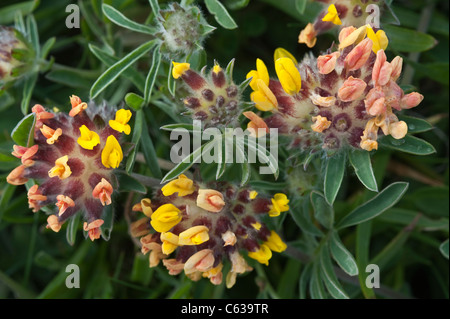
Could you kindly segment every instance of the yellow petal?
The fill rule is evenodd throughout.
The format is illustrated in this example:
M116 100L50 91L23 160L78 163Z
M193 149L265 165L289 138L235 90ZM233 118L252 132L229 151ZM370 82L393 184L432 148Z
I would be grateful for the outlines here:
M192 194L195 190L195 188L193 184L193 181L188 178L183 174L182 174L177 178L179 179L171 181L162 187L161 191L162 191L164 196L169 196L175 193L178 193L178 196L181 197Z
M196 245L200 244L209 240L209 228L203 225L198 225L200 226L195 226L188 229L179 234L179 245Z
M271 201L272 201L272 206L269 212L268 212L270 217L274 217L278 216L281 212L284 212L289 210L289 205L288 207L289 200L285 194L281 193L277 193Z
M275 231L271 231L271 235L270 235L265 243L271 250L276 252L280 252L284 251L287 247L287 245L283 242L279 236Z
M181 63L173 62L172 77L173 75L174 79L177 79L183 75L186 71L190 69L190 64L188 63Z
M91 150L97 145L100 143L100 139L99 135L95 132L94 131L90 131L85 125L83 125L79 128L81 136L77 139L77 143L83 148L86 149Z
M276 98L272 91L269 88L261 79L257 79L257 86L258 90L254 92L252 92L250 97L255 104L255 106L258 110L265 111L269 111L273 109L278 107L278 103Z
M293 61L289 58L281 58L275 61L275 66L276 72L282 86L286 93L291 95L296 94L300 91L301 87L301 77L299 72L296 66Z
M357 44L362 41L365 37L367 33L368 28L366 27L369 25L365 25L357 29L352 32L342 40L339 46L340 51L341 50L346 47L353 44Z
M328 8L328 13L323 17L322 21L332 22L333 24L337 25L341 25L342 23L338 15L337 9L336 8L334 4L331 4Z
M162 233L168 231L180 222L182 218L180 211L177 207L172 204L164 204L157 209L151 216L151 224L155 230Z
M298 65L298 63L294 56L288 51L286 49L279 47L281 48L277 48L274 53L274 62L281 58L288 58L292 60L295 65Z
M102 163L106 168L117 168L120 164L123 158L123 153L121 147L116 138L112 135L110 135L107 139L106 144L103 150L101 155Z
M389 42L385 32L383 30L379 30L375 33L373 29L369 26L367 26L367 37L372 40L373 43L372 50L376 55L379 50L385 50L387 47Z
M70 176L72 172L70 168L67 164L68 160L68 156L66 155L64 156L59 158L55 161L55 165L48 173L49 177L51 178L57 176L61 179L64 179Z
M129 135L131 131L131 127L127 124L131 118L132 114L130 110L121 109L116 112L115 116L115 120L110 120L109 123L110 127L117 131L122 132L123 132L127 135Z
M248 255L250 258L254 259L263 264L268 265L268 262L272 256L272 252L269 247L265 244L261 244L259 249L257 251L253 252L249 252Z

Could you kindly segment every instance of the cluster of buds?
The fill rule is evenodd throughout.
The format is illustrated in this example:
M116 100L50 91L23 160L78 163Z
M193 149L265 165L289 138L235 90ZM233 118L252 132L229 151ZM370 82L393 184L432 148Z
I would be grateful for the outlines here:
M181 63L173 62L172 76L176 79L182 79L187 86L191 95L183 99L183 103L188 110L188 114L191 114L193 119L202 121L203 128L214 127L221 128L230 127L234 128L239 126L238 116L242 113L241 92L241 88L234 83L230 75L225 73L223 69L217 64L211 69L208 76L205 75L204 69L199 73L191 69L189 63ZM232 69L231 66L226 69ZM230 63L234 63L233 59Z
M32 60L34 56L34 52L27 43L27 42L20 32L11 27L0 26L0 90L2 85L13 81L19 78L27 72L32 64Z
M82 102L80 98L73 95L70 99L72 108L68 114L61 112L56 113L48 111L41 105L35 105L32 109L35 118L34 133L34 145L21 146L15 145L12 154L21 160L21 165L14 169L7 177L7 182L14 185L23 185L31 179L37 183L28 189L28 203L33 212L37 212L43 207L52 204L56 205L56 212L47 218L48 227L57 233L65 221L79 212L85 215L84 229L92 240L99 238L101 234L102 214L105 205L110 205L112 201L113 185L117 188L117 182L114 178L113 170L119 166L123 158L123 152L119 141L122 133L129 134L131 129L128 123L132 115L129 110L121 109L115 112L113 108L103 105L99 107Z
M259 196L257 192L244 188L239 188L226 182L216 182L206 185L194 181L181 174L177 179L166 184L158 191L152 200L145 198L133 206L133 210L142 212L146 216L131 224L131 232L134 237L140 237L143 254L149 253L149 267L156 267L161 260L172 276L184 272L191 279L195 281L203 277L208 278L215 285L222 283L224 262L228 259L232 266L226 277L226 286L230 289L235 283L237 275L252 270L245 258L241 255L241 251L247 251L249 257L267 266L273 252L281 252L286 249L286 245L277 233L268 229L261 219L265 215L272 217L278 216L289 209L287 196L279 192L271 199ZM173 258L168 257L176 250L176 254Z
M172 3L167 10L161 10L157 16L157 20L159 30L156 34L162 41L161 51L168 54L172 58L181 55L187 55L202 45L203 41L208 33L214 30L213 26L208 25L202 16L198 7L192 6L183 7L176 3Z
M374 32L370 26L366 25L360 28L348 27L342 29L339 35L339 44L337 50L315 58L308 55L299 65L291 54L281 48L275 51L275 64L278 80L269 79L267 68L262 61L257 60L257 69L249 72L248 77L252 77L251 87L255 90L250 97L260 111L269 111L273 114L264 120L269 127L278 128L281 134L288 134L295 137L293 145L312 149L320 142L322 149L334 151L348 145L369 151L378 147L377 139L379 128L385 134L397 139L403 138L407 132L407 125L393 114L393 109L400 110L415 107L422 101L423 96L415 92L405 95L396 82L401 73L402 59L398 56L388 63L384 52L389 42L384 32Z
M316 45L317 36L337 26L342 28L350 26L360 27L367 24L369 20L379 21L379 13L383 10L385 4L383 0L317 0L324 5L324 10L321 11L313 23L308 23L306 27L301 31L298 38L298 42L306 44L310 49ZM374 15L374 19L370 19L370 15ZM380 28L376 24L375 27Z

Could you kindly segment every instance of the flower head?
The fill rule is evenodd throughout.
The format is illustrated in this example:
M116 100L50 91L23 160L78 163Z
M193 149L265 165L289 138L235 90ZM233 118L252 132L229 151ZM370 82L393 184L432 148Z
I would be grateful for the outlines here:
M12 154L23 162L6 177L8 182L15 185L21 185L32 179L37 183L28 189L28 201L30 209L35 212L46 206L55 211L48 219L48 228L58 232L64 223L78 213L83 214L86 219L85 229L92 240L99 238L101 234L102 217L104 206L111 204L116 180L113 176L113 168L118 167L124 157L120 144L120 132L107 125L108 121L114 118L115 110L107 105L100 106L88 105L76 96L71 96L70 101L72 106L79 111L71 115L61 112L55 113L47 110L41 105L36 105L31 109L35 116L33 146L28 146L15 145Z
M277 128L281 134L291 136L291 147L300 148L309 152L315 152L322 149L329 154L348 146L368 150L377 149L377 140L379 132L397 139L403 138L407 132L407 124L398 119L394 111L417 106L424 97L415 91L406 95L396 82L401 73L402 59L398 56L388 63L384 50L388 42L383 31L375 33L370 27L364 25L358 28L348 26L342 29L339 36L340 42L336 50L316 58L311 55L304 58L298 66L293 66L292 59L286 57L278 59L280 65L284 65L284 72L279 65L275 67L278 79L270 79L269 84L264 90L265 96L270 96L270 104L278 106L263 108L255 102L256 109L272 113L263 119L269 128ZM296 87L293 74L297 75L297 70L301 85ZM262 90L258 89L253 95Z
M247 252L249 256L262 263L267 264L272 255L272 251L281 252L286 248L280 237L275 232L271 232L261 219L262 214L272 216L272 211L286 211L288 200L284 194L275 194L273 201L246 188L240 188L229 183L217 182L205 184L192 181L193 193L183 196L178 196L174 193L168 193L162 190L158 191L150 203L151 208L154 212L150 215L150 219L146 217L138 220L131 226L136 237L141 237L144 253L150 251L155 252L154 261L150 260L150 267L156 266L161 259L171 275L176 275L183 271L191 280L198 280L203 277L208 279L215 285L220 284L225 277L221 274L228 259L231 264L231 269L226 278L227 287L233 286L237 275L251 270L241 253ZM141 211L142 202L132 207L137 211ZM157 233L151 234L152 228Z

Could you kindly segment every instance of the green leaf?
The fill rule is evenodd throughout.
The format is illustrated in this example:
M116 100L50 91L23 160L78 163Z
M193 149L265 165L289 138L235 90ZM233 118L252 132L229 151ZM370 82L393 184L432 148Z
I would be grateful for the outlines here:
M295 7L299 14L303 14L305 10L307 2L307 0L296 0L295 3Z
M178 123L174 124L170 124L160 127L161 130L170 131L176 130L178 129L182 129L186 130L190 132L193 132L195 128L193 124L181 123Z
M144 98L134 93L128 93L125 97L125 103L131 108L136 111L140 110L144 102Z
M205 3L208 10L215 18L218 23L223 27L227 29L233 29L237 28L237 25L224 6L217 0L205 0Z
M30 113L30 114L24 117L16 126L13 130L11 134L11 138L13 139L15 143L21 146L28 147L32 146L34 143L34 130L35 122L36 118L34 113Z
M147 76L145 84L144 97L144 102L146 106L149 102L151 97L152 92L160 66L161 60L160 46L157 46L153 52L152 63L151 67Z
M412 134L424 132L431 130L433 127L431 124L424 120L419 118L402 115L398 115L399 120L401 120L407 123L408 129L408 133Z
M326 201L322 194L315 191L313 191L310 195L311 202L314 210L314 216L322 225L328 229L332 228L334 221L334 213L333 209Z
M139 141L140 141L143 129L143 114L142 110L138 110L136 114L134 122L133 133L131 143L135 145L133 149L129 155L126 164L126 171L128 174L132 171L135 161ZM128 102L127 103L129 106Z
M143 128L140 145L146 161L148 167L150 171L155 178L162 179L162 173L158 162L158 158L152 141L150 137L147 125L145 121L143 123Z
M104 209L102 216L103 221L104 219L104 223L101 227L101 235L104 240L107 241L109 240L111 235L114 223L115 211L114 206L112 205L107 205Z
M405 226L410 225L415 219L417 224L415 224L418 229L422 228L426 231L430 231L443 230L447 232L449 231L449 219L447 218L432 219L424 215L419 211L417 211L401 208L394 207L389 209L383 214L379 216L379 220L387 223L400 225ZM447 215L448 213L448 190L447 188L446 200L447 204L447 208L443 208L440 206L439 208L443 210L447 209ZM424 201L429 204L432 202L434 203L434 199L431 198L427 200L425 199L419 199ZM415 198L415 194L411 194L411 198ZM435 206L438 207L439 203ZM422 205L425 206L426 204Z
M22 112L25 116L28 112L28 108L32 95L35 85L37 80L38 74L37 72L33 72L29 77L27 77L24 83L22 94L21 109Z
M398 140L389 135L390 136L384 136L379 139L379 145L387 148L396 150L411 154L418 155L428 155L436 152L434 146L424 140L410 135L406 135L403 139Z
M59 68L53 68L53 70L46 74L46 78L54 82L63 84L63 85L76 88L81 88L85 89L90 87L93 81L98 78L99 73L96 71L91 71L72 68L66 67L61 67L63 68L57 67Z
M439 248L442 254L448 259L449 259L449 239L448 239L442 243Z
M116 173L117 179L118 177L119 187L119 191L122 192L137 192L142 194L146 194L147 190L145 186L138 181L136 179L129 175L121 173Z
M351 253L347 250L341 241L337 233L337 232L333 231L330 238L329 245L330 251L333 257L333 258L340 267L344 271L351 276L358 275L359 271L358 272L358 267L354 258Z
M356 229L356 258L357 264L359 269L365 269L369 262L370 240L372 228L372 221L367 221L367 222L359 224ZM358 279L360 284L361 290L365 298L375 298L374 290L366 285L366 273L361 271L358 275Z
M388 36L389 42L388 48L392 50L403 52L420 52L428 50L434 47L437 43L436 39L429 35L418 31L413 30L391 25L384 25L384 30Z
M171 60L169 70L167 85L169 91L172 96L175 96L176 82L176 81L172 75L173 64L173 60Z
M334 299L349 299L349 297L339 282L334 271L331 259L329 253L328 245L327 244L321 249L319 262L321 267L322 275L323 280L328 291Z
M32 45L36 53L36 56L40 56L40 46L38 30L36 22L33 16L34 15L29 15L26 22L27 24L28 34L28 38Z
M25 16L29 14L39 5L40 1L36 0L34 1L28 1L7 6L0 9L0 25L7 25L15 21L15 16L18 14Z
M89 48L93 54L107 66L109 67L119 61L118 58L103 50L95 46L96 45L88 44ZM123 73L124 77L128 78L142 93L144 90L144 86L145 80L144 76L133 68L127 68Z
M113 82L128 68L140 58L145 54L151 50L156 44L155 40L144 43L140 46L128 54L105 71L97 80L93 85L90 91L91 98L95 98Z
M337 227L341 229L347 227L358 224L363 222L374 218L378 216L388 209L393 206L399 201L406 191L408 187L408 183L402 182L395 182L388 186L384 189L378 194L374 197L365 203L361 205L355 209L347 215L338 223Z
M187 170L195 163L201 159L202 153L210 150L214 145L214 138L213 140L203 145L197 149L187 156L170 171L165 175L160 184L162 184L173 179L182 174Z
M419 210L427 215L432 216L449 217L449 186L426 186L418 189L413 193L408 196L410 202L414 203L415 207Z
M157 31L155 29L145 25L136 22L129 19L125 16L119 11L113 7L104 3L102 6L102 10L106 17L107 17L114 23L118 25L133 31L149 34L153 35Z
M377 182L376 181L372 166L369 152L362 150L349 150L348 154L350 162L353 167L358 178L364 186L368 189L372 191L378 192Z
M299 281L299 298L302 299L306 299L306 295L307 291L308 283L311 277L312 265L313 264L309 263L303 268Z
M159 15L160 9L158 2L158 0L149 0L149 1L152 11L152 12L156 15L154 16Z
M41 49L41 58L46 60L47 56L53 47L56 41L56 37L51 37L53 38L49 38L44 44Z
M237 10L245 8L248 4L249 4L250 0L225 0L225 6L231 10Z
M265 164L267 164L267 168L272 172L276 180L278 178L279 174L279 172L278 159L274 157L272 153L258 143L257 143L255 138L248 136L250 137L244 140L245 145L247 145L249 153L250 151L258 154L258 160Z
M343 178L345 170L346 158L345 153L339 153L341 154L336 154L329 158L327 164L324 181L324 194L327 201L330 205L333 205L335 199L340 188Z
M320 266L318 262L317 262L313 264L312 275L311 279L310 280L310 295L312 299L326 299L327 295L325 289L324 289L322 280L320 276Z
M79 227L81 216L81 212L79 212L69 219L68 225L66 231L66 238L68 243L72 246L75 244L77 231Z
M311 235L321 237L324 235L314 224L309 213L309 201L305 198L300 199L296 198L292 203L290 209L290 214L297 225L301 230Z

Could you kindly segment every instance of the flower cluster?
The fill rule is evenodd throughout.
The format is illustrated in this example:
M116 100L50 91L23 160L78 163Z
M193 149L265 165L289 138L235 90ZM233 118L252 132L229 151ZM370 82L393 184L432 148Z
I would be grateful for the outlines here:
M269 111L273 114L264 120L269 127L278 128L281 134L287 134L294 137L292 146L313 149L318 146L325 150L333 151L349 145L369 151L378 147L377 139L380 128L383 133L397 139L403 138L407 132L407 124L399 120L392 110L400 110L415 107L422 101L423 96L416 92L405 94L396 82L402 71L402 59L398 57L387 63L385 52L388 42L384 32L375 32L369 25L358 28L350 27L343 28L339 35L339 44L336 49L318 57L308 56L299 64L290 53L282 49L277 49L275 53L275 68L279 80L270 79L265 65L261 60L257 60L257 69L249 72L247 76L252 78L251 85L254 91L250 97L260 111Z
M298 38L298 42L306 44L310 48L314 47L317 40L317 36L337 26L342 28L350 26L360 27L368 23L369 15L377 15L386 8L383 8L385 4L383 0L319 0L325 7L319 14L313 23L308 23L306 27L301 31ZM371 5L376 5L377 10L375 13Z
M277 233L269 229L262 221L264 214L274 218L289 209L289 201L284 194L278 193L271 200L261 196L255 191L244 188L239 188L229 183L221 182L206 185L194 181L181 174L177 179L166 184L158 191L152 200L145 198L133 207L133 211L142 211L146 217L139 219L131 225L132 236L140 237L143 254L149 253L150 267L157 266L161 260L172 276L184 272L191 280L198 280L203 277L209 278L212 283L217 285L221 283L223 276L222 271L226 258L231 262L231 268L226 277L226 284L229 288L234 285L237 275L252 270L240 251L247 251L249 257L267 265L273 252L281 252L286 249L286 245ZM168 256L176 250L176 254L172 259Z
M103 223L102 216L104 205L110 205L112 201L113 185L118 186L112 173L120 164L123 158L123 152L119 140L122 133L129 134L131 129L128 123L132 115L129 110L121 109L115 112L112 108L105 105L99 106L89 105L76 96L72 96L70 100L72 108L68 114L61 112L54 113L47 110L42 105L35 105L32 109L35 119L33 145L14 145L13 155L20 159L22 164L13 170L7 177L7 182L14 185L22 185L32 178L36 183L28 189L28 199L29 207L35 212L48 205L56 204L56 213L49 216L47 227L56 232L60 230L63 223L78 212L84 213L85 218L84 229L92 240L100 238L101 232L100 227Z
M198 73L190 68L190 63L181 63L173 62L172 76L176 79L181 78L190 90L191 95L185 98L183 102L194 120L201 120L204 128L213 127L223 128L228 127L235 127L239 126L238 117L242 113L241 90L233 81L230 75L226 74L222 68L216 63L207 76ZM233 64L234 60L229 63ZM232 67L226 68L231 69Z

